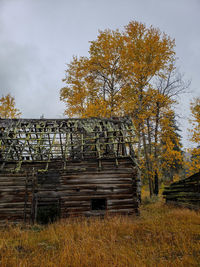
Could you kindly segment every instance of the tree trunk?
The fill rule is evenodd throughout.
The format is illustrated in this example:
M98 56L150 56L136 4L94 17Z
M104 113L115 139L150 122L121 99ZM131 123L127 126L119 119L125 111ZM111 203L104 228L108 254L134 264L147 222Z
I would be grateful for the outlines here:
M158 179L158 175L157 171L155 171L154 180L154 193L153 191L154 195L156 195L157 196L159 192L159 186Z
M147 150L146 140L144 130L143 128L142 131L143 144L145 159L147 170L147 176L149 184L149 188L150 196L151 198L153 194L153 186L151 174L150 163L149 156Z
M158 130L159 124L160 108L158 101L156 104L156 113L155 130L155 142L154 155L154 159L156 164L156 168L154 176L154 194L157 195L159 194L159 190L158 175L158 170L157 172L158 164L158 153L157 149L158 141Z

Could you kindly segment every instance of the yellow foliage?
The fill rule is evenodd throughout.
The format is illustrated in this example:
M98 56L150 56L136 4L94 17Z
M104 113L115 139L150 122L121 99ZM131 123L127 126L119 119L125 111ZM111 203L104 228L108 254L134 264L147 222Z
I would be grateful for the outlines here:
M65 102L67 107L65 114L69 116L89 117L105 115L107 117L129 114L133 116L139 111L139 120L143 121L145 116L141 110L141 104L139 100L145 88L150 86L150 80L155 76L163 75L163 71L170 66L174 59L174 40L158 30L152 27L148 28L143 24L132 20L121 33L119 30L111 31L112 30L99 31L96 41L90 41L89 57L74 57L72 61L68 66L66 73L66 77L63 81L67 84L60 92L61 100ZM103 105L101 109L99 105ZM143 104L145 105L146 98ZM106 107L107 111L104 110Z
M89 56L87 57L73 58L66 71L66 76L64 80L66 86L60 90L60 99L66 103L66 109L65 114L69 116L86 117L107 117L128 115L132 117L136 130L140 148L142 144L142 134L144 140L150 131L156 132L154 137L148 135L151 142L147 150L143 151L143 156L146 152L145 162L141 161L141 166L145 168L145 173L149 173L151 177L160 172L157 155L159 150L158 144L161 138L157 133L155 129L155 124L159 124L158 128L160 129L160 116L169 111L174 101L168 96L159 92L158 88L153 88L153 81L159 77L166 79L168 73L174 69L175 53L174 49L175 45L175 41L158 29L151 27L148 28L145 24L135 21L131 21L121 32L118 30L110 30L100 31L95 41L90 41ZM170 141L172 137L172 132L168 141L166 138L166 154L168 158L165 163L166 167L170 167L174 162L174 158L178 158L181 162L181 158L178 152L174 152L174 145ZM167 117L162 120L162 129L166 128L171 124ZM158 114L157 109L163 114ZM144 141L142 146L145 147ZM138 158L140 162L140 154ZM148 125L147 120L151 126Z
M188 151L191 155L191 159L187 161L186 162L186 169L188 173L188 175L191 175L197 172L199 172L200 168L200 96L199 98L195 98L193 102L191 104L191 108L192 118L190 121L192 128L190 129L189 130L191 134L191 139L190 139L195 145L196 143L196 147L192 149L189 149Z
M21 114L21 112L15 106L15 101L14 97L13 97L9 94L5 96L2 96L0 99L0 118L5 118L3 119L12 118L18 118Z
M191 141L198 144L196 145L199 145L200 143L200 97L195 99L194 100L191 104L191 108L192 116L193 117L190 121L192 126L192 129L190 130L192 134Z
M165 111L165 115L161 120L161 134L160 132L162 147L162 154L161 152L162 157L162 161L161 168L164 170L169 170L176 167L176 165L180 165L180 167L183 163L183 158L181 150L180 140L180 136L176 134L173 123L174 117L174 111L170 110Z

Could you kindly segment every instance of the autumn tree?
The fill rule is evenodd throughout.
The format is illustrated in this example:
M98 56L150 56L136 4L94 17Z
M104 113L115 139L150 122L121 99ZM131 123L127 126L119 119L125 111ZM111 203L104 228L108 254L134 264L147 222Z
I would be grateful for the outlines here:
M181 141L181 137L179 133L180 131L177 125L174 112L173 110L168 110L166 116L161 119L161 132L160 153L161 177L169 181L180 179L180 172L183 168L183 154Z
M188 163L187 161L188 169L188 174L192 174L191 175L199 171L200 169L200 97L196 97L191 103L191 106L190 106L192 118L190 119L191 129L189 129L191 136L190 141L192 141L194 143L195 147L191 149L189 149L189 153L191 154L191 159Z
M154 27L147 28L144 24L133 21L128 24L122 32L109 30L101 31L95 41L90 42L89 57L73 58L66 71L66 76L64 80L66 85L60 91L61 100L65 102L67 107L65 113L69 116L90 117L95 115L106 117L127 114L127 111L134 116L135 109L132 102L135 99L141 100L144 89L148 87L151 79L156 75L161 75L161 71L168 67L169 61L173 61L174 57L174 41Z
M178 169L174 167L182 164L182 156L180 140L182 138L178 135L175 120L175 114L173 108L173 104L176 101L167 94L163 94L158 89L149 89L146 93L144 97L146 99L146 103L143 104L146 106L146 111L144 114L144 126L142 139L143 143L141 156L142 156L141 164L143 169L143 173L147 178L149 182L149 189L151 195L158 194L159 190L159 177L163 177L167 172L171 174L171 170L175 168L176 170Z
M168 172L172 176L172 171L176 164L176 171L178 171L178 166L182 166L183 162L183 159L180 141L181 137L177 132L177 127L175 121L174 105L176 104L176 100L179 95L186 92L190 85L190 81L184 81L183 76L180 72L175 69L174 62L165 72L164 76L160 76L154 81L153 86L154 89L149 89L146 95L146 102L142 105L146 107L144 125L146 129L146 133L143 137L143 144L146 161L146 168L149 169L149 178L150 193L158 194L159 189L158 186L158 178L163 176L163 174ZM165 153L166 157L162 157ZM169 160L167 161L168 156ZM144 148L148 146L148 148ZM173 174L174 177L175 172Z
M110 117L114 115L122 115L123 113L121 109L122 96L121 91L125 84L125 75L123 75L122 51L124 46L124 40L122 34L117 31L106 30L100 32L96 41L90 42L89 57L81 57L79 60L76 56L68 66L65 79L63 80L67 85L60 91L61 100L65 102L67 107L65 113L70 116L89 117L93 116Z
M18 118L21 114L21 112L15 106L15 101L14 97L13 97L9 94L5 95L7 96L2 96L0 99L0 118L5 118L3 119L12 118Z
M161 127L161 120L166 112L172 108L174 94L178 94L180 88L176 79L172 79L175 69L175 53L174 51L175 41L158 29L151 26L149 28L144 24L136 21L132 21L120 32L119 30L113 31L110 30L100 31L95 41L90 42L89 57L74 57L72 61L68 64L64 81L65 85L60 92L60 99L66 103L65 114L69 116L88 117L98 116L105 117L127 115L131 116L134 122L138 139L137 157L140 165L144 163L149 182L150 190L151 195L158 191L158 173L160 165L157 163L160 151L159 146L161 138L159 134Z

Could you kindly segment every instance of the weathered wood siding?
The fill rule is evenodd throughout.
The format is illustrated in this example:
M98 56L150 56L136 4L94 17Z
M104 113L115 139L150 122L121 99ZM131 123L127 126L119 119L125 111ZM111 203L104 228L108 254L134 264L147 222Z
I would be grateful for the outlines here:
M37 173L37 171L25 173L0 173L0 220L10 220L14 221L21 220L26 220L27 222L36 221L37 217L37 210L39 206L44 206L53 203L58 203L60 210L60 217L64 218L70 216L75 216L84 215L88 216L109 213L119 213L130 214L137 213L138 209L140 193L140 182L137 177L137 168L134 163L130 158L118 159L118 163L116 166L116 159L111 159L101 160L101 168L98 160L80 161L68 162L65 170L60 170L59 164L57 164L57 171L55 164L50 164L48 172ZM91 209L91 199L106 199L106 207L105 211L100 210L98 211Z
M172 203L191 208L200 208L200 172L199 172L185 179L172 183L170 186L166 187L163 193L167 203Z
M61 186L59 189L61 193L62 212L63 216L80 214L91 215L97 213L91 210L91 199L98 198L106 198L107 202L107 211L110 213L116 212L131 213L137 212L138 206L138 198L137 189L138 183L137 178L137 169L135 168L130 160L125 159L119 161L118 167L115 166L115 160L108 160L102 161L102 168L99 172L97 162L95 162L88 164L86 170L84 162L79 164L77 172L70 173L70 168L74 167L68 163L68 171L61 173Z
M32 198L32 194L30 191L30 184L32 188L32 180L28 187L28 179L25 173L14 174L10 173L0 173L0 221L4 220L19 221L25 220L25 214L30 217L31 209ZM27 190L29 190L29 195L27 191Z

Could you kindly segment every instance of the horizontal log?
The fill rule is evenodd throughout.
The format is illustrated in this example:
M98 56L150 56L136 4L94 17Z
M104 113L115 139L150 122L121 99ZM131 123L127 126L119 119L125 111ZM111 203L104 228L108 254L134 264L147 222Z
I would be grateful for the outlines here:
M83 180L79 179L78 181L78 179L76 180L66 181L68 182L64 184L67 186L68 185L86 185L97 184L102 185L104 184L109 185L107 184L112 185L116 185L116 186L121 184L128 185L132 185L132 183L131 179L126 181L124 181L120 179L111 180L107 179L94 179L89 181L87 180Z
M0 177L4 178L9 177L13 177L15 180L15 178L19 178L20 179L21 178L26 179L27 176L26 173L19 173L15 172L15 173L10 172L4 173L5 172L0 172Z
M200 180L192 180L184 181L185 180L178 182L172 184L168 186L166 186L166 188L177 187L183 187L187 185L191 185L200 183Z
M12 186L7 187L5 186L1 186L0 191L1 192L17 192L15 193L20 192L24 192L25 190L25 186L16 186L10 187Z
M76 190L80 190L80 192L84 189L90 189L98 191L98 190L111 189L110 191L112 192L113 189L113 193L116 188L116 190L121 189L125 189L130 190L128 189L133 189L131 185L132 184L126 184L120 183L122 184L109 184L105 185L99 184L82 184L70 185L62 186L61 188L57 188L58 191L64 193L65 191L67 192L69 190L73 190L72 192Z
M98 159L91 159L87 160L85 159L83 160L75 160L69 161L67 162L67 166L75 166L73 165L77 166L82 165L84 166L87 165L98 164ZM118 158L119 165L120 164L127 163L131 165L133 164L132 160L128 157L126 158ZM104 158L101 159L102 164L109 164L107 165L115 163L115 159L111 158L102 159Z
M89 179L91 180L83 179L78 179L68 180L60 184L64 186L68 185L77 184L75 185L80 184L92 184L96 183L103 184L119 184L123 183L124 184L128 183L129 184L133 184L131 178L122 178L124 179L117 178L113 178L109 179L109 178L107 179L98 178L94 179ZM57 185L58 188L61 185ZM49 186L48 184L45 186Z
M165 186L165 190L184 190L184 188L191 188L195 187L200 186L200 182L199 184L197 183L189 183L184 185L182 184L174 186L166 187Z
M25 190L27 188L25 184L26 183L20 183L12 184L8 184L4 183L6 184L1 185L3 184L0 184L0 191L1 193L1 188L4 189L21 189Z
M79 207L84 206L91 207L91 201L89 200L85 200L75 201L69 200L71 201L66 201L62 202L61 208L62 207ZM117 206L130 204L130 205L134 206L135 204L135 207L137 203L132 200L134 199L128 199L124 200L121 200L123 201L117 200L114 202L113 202L110 200L107 201L107 207L109 208L113 206Z
M24 204L26 202L22 199L15 201L17 200L13 200L8 199L4 200L6 201L0 202L0 205L12 204L10 205L15 206L16 203L19 203L23 201ZM32 203L32 201L27 201L27 203Z
M26 201L25 200L30 202L31 201L33 197L31 195L29 196L18 197L15 195L11 196L6 196L2 198L0 198L0 203L9 203L7 202L11 203L20 202Z
M107 170L101 169L102 170L96 169L87 170L81 173L72 173L74 172L68 173L70 172L61 173L61 176L59 177L63 177L73 175L79 175L84 173L84 175L90 175L92 174L97 175L102 174L100 175L107 174L126 174L128 173L136 175L137 173L131 168L120 168L114 169L113 167Z
M112 185L118 185L122 184L130 186L131 184L132 186L132 180L130 179L123 179L125 180L119 179L112 179L114 180L106 179L93 179L89 181L87 180L75 179L77 180L70 180L65 183L65 186L70 185L85 185L100 184L98 185L104 184L109 185L107 184ZM22 188L18 188L16 189L20 189Z
M108 195L104 194L106 195L101 194L103 195L98 195L76 196L70 197L72 196L62 196L61 198L61 202L64 202L69 200L70 201L78 201L85 200L98 199L102 198L113 199L126 199L124 198L128 199L132 198L132 194L112 194Z
M89 211L90 209L90 207L89 206L85 207L84 206L82 207L75 207L71 206L73 207L68 206L70 207L64 206L63 205L60 209L60 211L61 217L66 214L70 212L71 211Z
M6 202L4 203L0 203L0 208L10 208L19 207L23 208L25 206L25 202L16 202L14 203L10 202ZM26 204L27 207L31 205L31 203L29 202L27 203Z
M199 184L197 183L187 183L189 184L181 185L183 184L169 187L165 187L166 192L167 191L172 190L184 190L188 188L200 187L200 182Z
M117 204L115 205L119 204L128 203L132 203L133 205L134 200L132 196L131 198L119 199L121 200L117 199L108 199L107 201L107 205L112 205Z
M167 187L171 187L169 188L179 186L185 186L191 184L191 185L194 184L199 183L200 181L199 177L197 180L197 178L193 179L195 178L191 179L187 179L172 183L172 184Z
M13 184L17 183L21 183L25 184L26 183L26 179L24 178L19 178L21 179L10 177L1 177L1 174L0 177L0 184L4 185L2 184L5 183L10 184L15 183Z
M199 197L200 199L200 193L196 192L177 192L177 193L166 195L166 197L176 196L179 197L183 197L194 196L198 198Z
M13 207L15 208L5 208L7 209L3 208L0 208L0 212L1 216L3 214L14 214L12 213L17 214L19 215L20 214L24 214L24 208L17 208Z
M86 189L88 188L84 189L74 188L70 190L65 190L67 189L61 190L60 190L56 192L57 196L61 197L64 196L82 196L87 195L87 196L91 194L91 195L96 194L96 195L103 194L135 194L135 192L131 187L129 188L115 189L117 188L100 188L92 187L94 188ZM51 193L51 191L45 191L41 192L40 190L41 196L42 196L43 192L45 195Z
M164 195L168 196L167 195L177 194L181 194L196 193L200 193L200 190L199 192L198 188L191 188L193 189L189 188L185 190L173 190L163 191L163 195Z
M63 181L67 179L67 180L76 179L87 179L87 180L100 178L104 179L121 178L134 178L133 173L103 173L99 172L101 173L92 173L84 174L86 173L79 174L63 175L60 180Z

